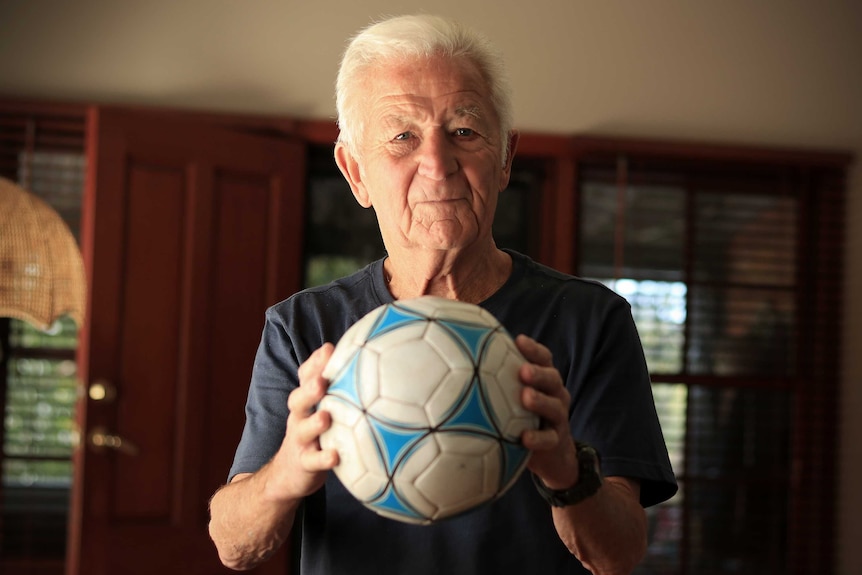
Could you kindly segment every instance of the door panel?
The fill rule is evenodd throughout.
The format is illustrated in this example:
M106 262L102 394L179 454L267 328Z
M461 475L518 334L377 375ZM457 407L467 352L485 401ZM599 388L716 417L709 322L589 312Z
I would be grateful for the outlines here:
M82 394L78 411L83 446L76 451L68 575L225 573L206 531L208 497L223 483L244 421L243 406L266 307L299 289L304 187L304 146L288 140L241 135L211 126L150 113L99 107L90 113L90 158L82 239L90 289L87 321L81 333L79 358L82 382L107 381L116 391L97 401ZM257 573L284 573L287 558L284 550ZM101 449L88 444L94 431L104 431Z

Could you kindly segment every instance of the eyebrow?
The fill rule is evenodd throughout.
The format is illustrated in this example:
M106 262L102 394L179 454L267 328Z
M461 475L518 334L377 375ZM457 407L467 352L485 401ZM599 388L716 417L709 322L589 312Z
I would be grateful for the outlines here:
M460 117L466 116L475 118L476 119L481 119L480 107L475 105L470 106L463 106L456 108L455 113Z
M390 127L397 126L405 126L413 124L413 120L410 114L405 114L397 113L386 114L380 117L380 121L385 125ZM454 111L456 118L471 118L475 120L483 120L482 107L474 104L457 106Z

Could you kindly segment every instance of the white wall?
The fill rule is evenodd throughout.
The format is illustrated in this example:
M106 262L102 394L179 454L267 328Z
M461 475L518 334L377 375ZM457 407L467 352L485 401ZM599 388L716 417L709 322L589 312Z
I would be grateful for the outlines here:
M862 2L839 0L690 1L682 0L437 0L432 11L461 19L484 30L506 52L514 85L518 126L530 130L576 132L845 149L855 152L847 214L846 300L840 469L838 573L862 574L862 496L854 480L862 475L862 304L858 299L862 286ZM339 55L347 37L375 16L426 10L418 0L130 0L78 0L72 3L46 0L3 0L0 4L0 94L108 102L122 102L320 118L333 118L332 85Z

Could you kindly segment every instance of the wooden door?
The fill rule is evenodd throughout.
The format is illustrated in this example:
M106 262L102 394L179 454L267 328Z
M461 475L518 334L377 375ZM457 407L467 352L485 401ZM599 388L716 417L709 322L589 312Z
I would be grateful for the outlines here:
M299 289L303 213L304 145L283 138L262 138L150 113L95 107L88 116L88 181L85 195L82 240L90 288L87 320L80 336L79 367L84 389L78 406L81 444L75 455L67 575L203 574L226 573L207 534L208 498L224 482L244 420L243 409L254 355L260 336L265 308ZM256 573L285 573L286 551Z

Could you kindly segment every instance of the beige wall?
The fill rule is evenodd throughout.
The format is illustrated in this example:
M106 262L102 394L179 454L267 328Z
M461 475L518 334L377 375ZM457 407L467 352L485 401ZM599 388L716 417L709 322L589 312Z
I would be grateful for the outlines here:
M524 129L560 132L580 132L848 149L856 153L849 199L842 429L838 572L847 575L862 573L862 497L853 480L862 475L862 305L855 296L862 293L862 3L852 0L788 1L586 0L436 0L433 11L462 19L482 29L506 51L514 84L518 125ZM423 10L423 3L412 0L134 0L118 2L113 0L3 0L0 4L0 94L150 104L323 118L333 117L332 82L345 38L377 15Z

